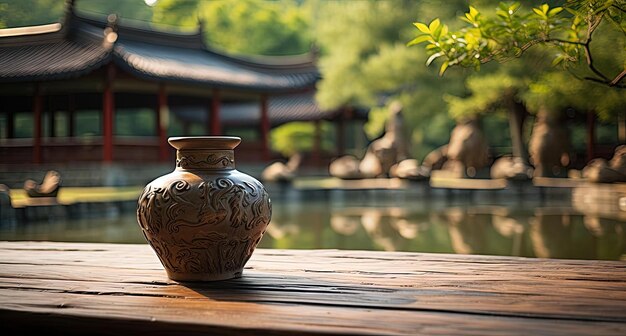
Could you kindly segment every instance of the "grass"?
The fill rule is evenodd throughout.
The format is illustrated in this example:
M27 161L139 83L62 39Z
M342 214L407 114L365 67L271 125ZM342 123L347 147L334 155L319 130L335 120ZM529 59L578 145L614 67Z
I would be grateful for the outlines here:
M130 186L128 187L61 187L56 200L60 204L70 204L82 202L103 202L128 201L137 200L144 186ZM10 194L13 206L18 207L26 205L32 200L23 189L11 189Z

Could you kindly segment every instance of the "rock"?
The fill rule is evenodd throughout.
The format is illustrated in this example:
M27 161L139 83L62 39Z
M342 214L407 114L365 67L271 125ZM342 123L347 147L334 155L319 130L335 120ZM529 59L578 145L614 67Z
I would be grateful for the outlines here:
M359 163L358 168L360 173L363 178L373 178L381 176L386 172L383 168L383 165L378 155L373 152L370 146L370 150L367 151L363 159Z
M419 180L426 179L430 176L430 171L428 168L424 167L419 164L418 160L414 159L405 159L391 167L390 172L390 176L400 178L414 180Z
M61 176L57 171L51 170L46 173L40 185L34 180L29 179L25 181L24 185L24 189L29 197L56 197L58 193L61 183Z
M403 133L404 123L402 113L402 105L397 102L391 104L389 109L390 117L387 122L384 135L370 143L362 160L360 160L353 156L343 156L330 163L329 170L330 175L336 177L344 179L371 178L389 176L391 167L408 157L407 142Z
M502 157L498 158L491 167L490 174L491 178L497 179L500 178L511 180L528 180L532 178L533 173L533 169L528 165L519 157L507 156Z
M302 158L300 154L296 153L290 157L287 163L279 162L275 162L267 166L263 171L261 175L261 180L269 182L288 182L292 181L301 162Z
M529 157L534 167L534 177L563 177L567 175L566 168L569 164L569 153L570 145L569 132L562 121L562 117L551 114L543 108L538 114L533 129L529 143Z
M607 161L601 158L597 158L590 161L582 170L582 176L591 182L598 183L615 183L626 182L626 145L622 145L617 147L611 160Z
M475 176L477 171L487 166L489 162L489 148L476 119L469 119L460 122L456 125L451 134L450 141L447 148L447 157L448 161L455 161L461 164L461 169L463 169L467 175L471 177Z
M448 145L446 144L434 150L427 154L422 163L424 167L431 171L434 170L438 170L442 169L444 164L447 160L447 153Z
M359 168L360 161L354 156L350 155L345 155L334 160L330 163L329 168L329 173L331 176L343 179L357 179L362 177Z

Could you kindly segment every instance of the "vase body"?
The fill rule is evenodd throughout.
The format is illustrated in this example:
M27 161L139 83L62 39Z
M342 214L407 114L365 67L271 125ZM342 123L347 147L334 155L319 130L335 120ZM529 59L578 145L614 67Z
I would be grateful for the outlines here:
M170 279L182 281L210 281L231 279L241 276L243 268L261 239L271 218L271 202L263 185L256 179L235 169L234 148L241 142L237 137L188 137L170 138L169 143L177 149L176 170L156 179L146 186L138 201L137 218L144 235L163 265Z

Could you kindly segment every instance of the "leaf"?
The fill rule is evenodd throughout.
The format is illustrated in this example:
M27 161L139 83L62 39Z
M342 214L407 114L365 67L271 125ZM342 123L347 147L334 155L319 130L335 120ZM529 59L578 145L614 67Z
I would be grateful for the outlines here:
M433 32L432 30L432 35L436 41L439 41L440 39L442 28L442 26L438 26Z
M547 15L549 16L547 17L552 17L561 12L564 9L561 7L556 7L550 10L549 11Z
M573 26L576 26L580 24L583 20L584 19L580 16L575 16L573 22Z
M518 10L521 5L519 2L517 2L513 3L508 9L510 12L514 12Z
M425 34L423 35L418 36L409 42L408 41L407 46L410 46L425 42L431 39L430 35Z
M500 10L500 9L496 11L496 15L497 15L503 19L508 19L509 16L508 11Z
M541 10L537 8L533 8L533 12L534 12L538 15L543 18L546 18L546 14L541 11Z
M426 64L428 66L437 58L443 55L442 54L441 51L430 56L427 61Z
M429 34L431 33L428 27L424 24L419 22L415 22L414 24L420 31L424 33Z
M547 14L547 13L549 9L549 5L547 4L542 4L540 7L542 12L545 14Z
M562 55L558 55L560 56L555 57L553 61L552 62L552 66L556 66L563 62L564 61L564 57Z
M440 36L445 36L447 35L449 31L447 25L443 24L441 29Z
M450 62L446 61L444 62L443 62L440 68L439 73L440 76L443 76L444 72L445 72L449 65L449 63Z
M478 10L472 6L469 6L469 13L472 18L476 17L477 14L479 14Z
M434 19L430 24L428 28L429 28L430 32L435 32L436 30L440 25L440 21L437 17L437 19Z

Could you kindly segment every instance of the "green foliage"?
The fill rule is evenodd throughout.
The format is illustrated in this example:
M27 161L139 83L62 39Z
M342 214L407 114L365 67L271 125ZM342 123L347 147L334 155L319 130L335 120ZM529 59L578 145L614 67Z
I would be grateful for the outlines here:
M368 115L368 122L364 126L364 130L367 137L371 140L376 138L381 135L384 131L385 127L385 123L388 117L388 105L382 106L376 106L371 108Z
M311 152L313 149L315 133L315 125L311 122L291 122L275 128L271 133L271 140L272 150L276 151L287 157L297 153ZM321 146L321 150L326 151L332 151L335 147L331 140L333 136L331 125L326 122L322 122L320 135L322 141Z
M371 107L370 118L364 129L371 140L382 133L387 116L385 105L388 101L397 100L403 104L408 136L412 143L412 154L417 158L423 157L427 151L446 143L448 139L451 121L446 112L446 104L443 100L443 91L462 96L464 90L463 83L464 71L452 71L443 79L430 69L416 65L425 63L427 57L426 53L417 53L404 46L412 34L412 29L404 24L412 21L415 14L426 16L436 14L450 19L465 6L465 1L447 1L445 7L438 1L341 1L337 2L321 2L318 12L316 39L322 51L319 63L323 79L318 85L317 99L322 108L331 109L346 105ZM434 119L441 129L430 126Z
M317 98L322 108L333 109L348 104L369 106L376 104L381 93L400 89L404 86L413 84L415 74L421 71L412 68L411 64L416 61L416 56L405 52L400 47L410 31L403 28L402 22L410 20L412 10L418 8L414 2L370 1L346 1L342 2L326 2L319 10L319 17L324 19L318 21L316 39L323 53L319 63L324 78L319 85ZM379 75L385 76L381 81Z
M622 45L626 32L626 0L570 0L563 6L551 7L547 4L543 4L529 11L521 9L520 3L500 3L494 14L490 12L481 12L472 5L461 19L468 25L457 31L452 31L437 18L428 23L414 22L419 34L407 44L412 45L426 43L426 49L430 56L425 64L429 65L438 58L442 59L439 72L443 74L449 66L457 65L479 69L481 65L492 60L505 61L520 56L534 45L541 45L550 47L555 51L552 64L569 69L578 67L582 61L589 72L583 78L610 86L626 87L622 81L626 74L626 59L623 47L612 59L619 65L617 69L603 70L594 63L594 52L592 42L596 37L595 32L603 22L608 22L613 30L618 32Z
M568 74L563 72L548 72L541 76L535 81L529 84L528 90L521 95L523 99L532 110L537 110L542 106L546 107L550 110L555 111L562 111L568 108L573 108L580 111L594 111L602 121L606 121L613 120L619 113L623 113L623 107L626 106L626 96L622 90L616 89L608 89L605 87L582 81L571 80Z
M209 45L232 52L249 54L278 55L301 54L309 51L310 47L308 12L298 2L281 0L277 1L244 0L236 1L165 0L164 0L160 0L154 7L154 22L187 27L196 27L201 19L204 24L204 33Z
M77 10L93 14L104 15L115 14L124 19L129 19L145 21L150 21L152 18L152 9L142 0L109 0L105 1L97 0L78 0L75 5Z
M65 1L59 0L10 0L7 2L0 3L0 28L7 27L15 27L46 24L58 22L62 22L65 6ZM95 0L81 0L76 2L75 7L78 11L94 15L106 15L115 13L124 18L147 21L151 20L152 16L152 9L142 0L109 0L105 1Z
M517 76L506 70L496 72L481 76L472 76L467 79L466 84L467 89L472 93L466 97L461 97L448 94L444 94L444 99L448 104L450 114L453 118L458 119L465 116L471 116L500 111L500 107L498 103L507 95L516 95L528 85L528 79L523 76Z
M447 113L435 113L435 114L414 122L411 126L413 126L412 132L410 134L410 140L413 145L412 147L412 151L415 158L421 160L429 153L435 149L447 143L449 139L451 131L455 125L454 121L450 119Z
M40 25L59 22L63 15L64 1L54 0L12 0L0 3L0 28L21 27L21 26Z

